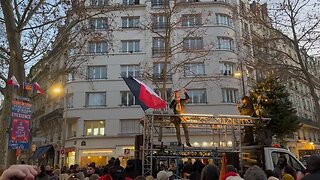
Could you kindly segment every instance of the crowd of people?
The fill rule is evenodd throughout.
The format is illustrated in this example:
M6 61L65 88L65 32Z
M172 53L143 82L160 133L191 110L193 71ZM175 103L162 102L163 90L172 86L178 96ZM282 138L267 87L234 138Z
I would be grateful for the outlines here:
M190 160L181 165L176 167L173 162L168 165L161 163L158 170L156 177L150 176L142 176L134 160L128 160L125 168L120 165L120 160L112 157L104 167L96 167L95 163L91 163L86 168L81 168L78 164L72 165L67 169L66 167L61 169L57 166L53 168L49 166L42 166L38 167L27 165L14 165L5 170L0 177L0 180L17 180L15 179L31 180L35 179L40 180L155 180L153 179L162 180L184 179L197 180L320 180L320 154L315 154L310 157L307 163L307 171L305 172L296 171L293 167L289 166L285 158L286 157L280 157L275 169L263 171L259 166L255 165L247 169L242 177L239 175L236 168L232 165L228 165L224 168L219 169L215 164L204 164L201 160L196 160L193 164Z

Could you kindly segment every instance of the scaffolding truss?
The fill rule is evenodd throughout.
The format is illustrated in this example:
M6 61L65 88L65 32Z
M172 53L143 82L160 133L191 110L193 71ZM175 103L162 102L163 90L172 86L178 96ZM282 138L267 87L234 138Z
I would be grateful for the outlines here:
M144 126L143 131L142 167L143 175L151 175L153 170L153 160L155 152L160 149L154 149L154 138L155 134L159 133L158 128L175 128L171 121L177 116L181 116L185 119L184 123L188 124L188 128L193 129L212 129L212 136L216 135L215 131L221 137L226 139L228 132L232 131L231 132L234 142L239 142L239 143L230 148L224 148L220 147L214 148L190 148L186 147L170 146L165 146L166 150L170 152L174 155L179 156L184 155L180 153L196 151L210 152L217 151L236 151L241 153L241 131L243 127L248 126L261 125L265 125L271 120L268 118L258 118L249 116L239 115L221 115L215 116L208 114L183 114L179 115L171 114L151 114L153 113L145 115L143 123ZM163 145L159 148L163 151ZM161 157L161 155L157 154L156 157Z

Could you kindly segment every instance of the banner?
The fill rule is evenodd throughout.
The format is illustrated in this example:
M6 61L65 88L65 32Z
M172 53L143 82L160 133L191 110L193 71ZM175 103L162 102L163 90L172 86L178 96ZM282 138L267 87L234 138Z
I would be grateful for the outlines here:
M25 150L29 148L30 125L31 124L32 112L32 105L29 100L25 98L20 98L22 99L13 99L12 101L11 114L11 126L9 140L8 148L11 149L20 149Z

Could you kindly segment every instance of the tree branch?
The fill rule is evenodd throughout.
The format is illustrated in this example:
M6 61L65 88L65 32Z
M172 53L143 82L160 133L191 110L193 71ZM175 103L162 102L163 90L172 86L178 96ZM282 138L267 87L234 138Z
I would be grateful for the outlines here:
M30 20L34 14L40 7L44 2L44 0L40 0L32 10L31 8L31 4L32 0L31 0L28 5L25 9L24 13L20 22L18 26L19 31L21 28L26 26L26 25Z
M19 11L19 6L17 0L14 0L14 9L17 17L17 21L20 22L21 18L21 15ZM30 0L31 2L33 1L31 0Z

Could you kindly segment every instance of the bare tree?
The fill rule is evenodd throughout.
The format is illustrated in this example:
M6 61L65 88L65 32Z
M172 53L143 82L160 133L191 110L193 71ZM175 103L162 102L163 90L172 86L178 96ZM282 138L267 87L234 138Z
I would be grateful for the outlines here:
M208 9L198 9L196 2L170 1L165 0L161 1L151 1L151 10L147 13L151 15L142 24L143 29L149 31L152 37L152 61L149 61L143 64L143 77L154 82L160 91L161 97L166 98L167 88L167 84L170 83L173 74L182 74L187 73L192 76L191 80L179 88L186 87L191 81L195 81L203 78L205 74L196 74L193 69L186 67L187 64L196 63L203 63L210 58L213 53L213 49L214 45L210 38L202 38L209 36L206 25L209 23L209 19L213 12ZM162 68L161 72L154 74L150 64L151 63L160 63ZM189 7L195 7L193 9Z
M253 57L247 59L255 59L255 61L248 61L246 62L263 73L276 73L286 80L291 79L295 79L307 85L314 103L314 110L317 120L320 121L320 110L319 99L317 92L320 87L320 79L315 75L312 63L308 55L313 53L319 48L320 26L320 17L317 9L319 8L320 3L312 0L283 0L279 1L273 2L270 5L269 11L267 11L267 4L259 5L255 2L251 5L253 14L249 19L251 20L254 26L254 33L252 42L253 48Z
M80 26L81 23L85 24L89 18L95 17L101 14L110 15L110 12L119 10L124 8L118 5L110 5L105 2L109 1L92 1L90 5L85 1L46 1L42 0L38 1L31 0L27 1L11 0L1 0L0 28L3 29L0 44L0 78L5 81L14 75L19 83L26 82L26 78L27 70L35 63L41 59L45 62L50 62L50 60L60 58L67 53L71 49L80 49L79 54L86 46L87 39L91 34L91 39L102 38L104 35L94 32L94 28L87 26ZM15 163L15 153L11 150L8 151L8 141L11 100L16 95L22 95L22 88L16 91L12 88L8 87L0 90L5 99L0 120L2 129L0 132L0 169L8 165ZM57 72L57 75L65 74L77 66L79 66L87 59L80 56L67 56L67 61L65 62L64 67L60 69L63 72ZM111 38L108 36L103 38Z

